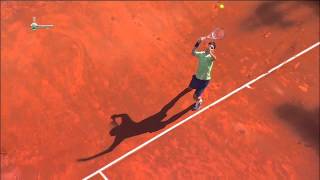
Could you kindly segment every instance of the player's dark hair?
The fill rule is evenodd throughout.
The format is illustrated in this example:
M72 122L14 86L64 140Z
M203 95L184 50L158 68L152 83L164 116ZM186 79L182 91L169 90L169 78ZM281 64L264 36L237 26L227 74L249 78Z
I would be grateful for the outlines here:
M208 43L208 45L212 45L214 48L215 50L216 48L216 43L213 41L212 41Z

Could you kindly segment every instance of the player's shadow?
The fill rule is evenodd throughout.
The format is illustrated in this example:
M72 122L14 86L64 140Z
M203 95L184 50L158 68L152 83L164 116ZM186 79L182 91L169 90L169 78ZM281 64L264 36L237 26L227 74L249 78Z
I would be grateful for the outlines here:
M149 132L150 133L155 132L164 128L169 124L173 122L178 119L192 109L193 104L185 109L169 118L167 120L163 121L166 117L168 112L175 104L179 99L192 90L187 88L186 88L175 97L168 103L157 113L139 122L134 122L128 114L116 114L111 116L112 121L116 126L108 133L112 136L115 136L113 143L106 149L101 152L89 157L78 159L78 161L87 161L96 158L112 151L123 141L128 138ZM119 124L117 121L119 118L121 121Z

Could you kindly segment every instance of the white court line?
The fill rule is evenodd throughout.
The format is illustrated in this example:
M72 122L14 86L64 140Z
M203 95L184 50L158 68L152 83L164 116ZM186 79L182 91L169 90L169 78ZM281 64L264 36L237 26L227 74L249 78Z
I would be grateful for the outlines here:
M116 159L110 163L99 169L93 173L82 179L86 180L94 176L122 160L123 159L139 150L148 144L156 140L174 129L179 126L188 121L194 117L205 111L213 106L226 99L235 94L241 90L245 88L250 88L250 85L262 78L266 76L293 60L307 52L316 47L320 44L320 42L316 43L297 54L288 59L276 66L272 68L266 73L262 74L256 78L250 81L236 89L224 96L210 104L196 112L190 116L174 125L171 127L160 133L147 141L133 149Z
M102 171L99 172L99 173L103 178L104 180L108 180L108 179Z

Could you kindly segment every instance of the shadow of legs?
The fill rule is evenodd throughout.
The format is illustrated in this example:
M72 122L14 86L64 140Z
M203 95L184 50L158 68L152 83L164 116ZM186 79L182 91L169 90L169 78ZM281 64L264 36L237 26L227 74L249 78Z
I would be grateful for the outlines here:
M186 88L181 92L167 104L162 108L160 112L164 112L164 113L168 112L168 110L172 108L177 101L192 90L193 89L187 88Z

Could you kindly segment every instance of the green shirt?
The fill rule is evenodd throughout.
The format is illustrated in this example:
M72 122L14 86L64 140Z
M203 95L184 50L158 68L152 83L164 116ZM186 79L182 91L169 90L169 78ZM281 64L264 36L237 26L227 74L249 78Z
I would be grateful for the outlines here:
M211 72L213 64L214 60L215 62L215 57L211 57L213 56L210 54L206 54L205 51L195 51L195 55L198 59L198 66L196 74L197 79L204 80L210 80L211 78Z

